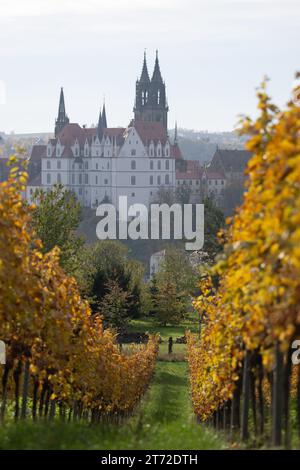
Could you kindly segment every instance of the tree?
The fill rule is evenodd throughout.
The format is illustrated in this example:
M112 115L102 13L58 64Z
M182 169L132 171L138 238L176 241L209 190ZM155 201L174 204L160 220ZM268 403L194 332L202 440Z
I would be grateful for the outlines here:
M62 185L59 184L52 187L51 191L47 192L41 189L36 191L33 197L33 201L36 206L33 212L32 221L32 225L37 235L41 239L43 246L43 253L49 252L57 245L60 249L60 263L69 274L73 274L76 264L76 259L79 251L83 245L83 239L78 237L75 233L80 221L80 205L73 193L66 191Z
M183 319L189 308L191 303L191 297L196 281L196 275L184 251L174 247L169 247L166 251L165 258L160 269L151 285L152 311L160 323L177 323Z
M222 210L218 208L210 198L206 198L204 201L204 244L203 251L207 252L210 258L214 258L216 254L222 250L222 247L218 239L218 234L225 224L225 219Z
M111 326L119 329L125 327L129 319L129 300L130 294L122 289L117 281L111 280L105 286L106 292L99 304L99 308L100 312L103 316L105 322L106 322Z
M166 280L161 284L159 286L158 291L156 297L156 305L155 309L156 317L159 323L165 326L169 323L172 324L178 324L184 317L186 313L186 306L184 298L184 293L178 291L175 283L170 280Z
M112 285L118 285L120 291L127 293L126 302L126 307L129 317L134 318L140 316L143 311L143 282L144 270L140 262L128 259L128 251L126 247L118 241L108 240L96 242L91 248L89 255L91 264L90 269L90 278L85 281L91 287L88 295L92 309L95 313L102 304L103 299L111 290Z

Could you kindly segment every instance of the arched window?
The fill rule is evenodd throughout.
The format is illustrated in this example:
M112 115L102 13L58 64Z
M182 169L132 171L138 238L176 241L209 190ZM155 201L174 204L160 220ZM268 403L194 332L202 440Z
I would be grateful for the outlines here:
M157 178L157 184L160 185L161 183L161 178L160 174Z
M136 169L136 162L137 161L133 160L131 162L131 169L134 170Z
M49 161L47 161L47 169L51 169L51 162Z
M158 170L161 170L161 161L158 161L158 165L157 166Z
M136 177L135 176L131 176L131 185L135 185L136 183Z
M166 160L165 165L166 170L169 170L169 160Z
M154 164L153 165L153 160L150 160L150 170L153 170Z

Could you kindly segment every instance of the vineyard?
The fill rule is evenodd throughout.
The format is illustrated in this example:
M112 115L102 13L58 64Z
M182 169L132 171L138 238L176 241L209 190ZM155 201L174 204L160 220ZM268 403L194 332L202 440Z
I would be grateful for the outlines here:
M123 355L115 341L115 334L109 329L103 329L101 317L91 313L88 303L81 299L75 280L65 274L59 264L59 250L55 249L46 254L41 251L42 246L31 227L31 208L23 202L21 195L28 175L16 165L11 168L10 178L0 186L0 337L6 343L6 364L3 369L0 417L4 421L7 405L13 404L15 419L24 418L31 414L33 421L43 417L53 418L58 414L62 419L81 418L96 422L106 417L123 416L129 413L144 393L152 377L159 343L154 335L146 345L129 351Z
M300 424L300 368L292 363L293 341L299 337L300 327L300 108L291 101L282 112L270 100L264 82L258 92L258 118L254 121L247 117L242 118L242 132L250 137L246 147L254 154L247 168L248 178L244 202L229 225L229 230L221 235L224 243L224 252L214 267L202 277L200 286L201 292L195 303L201 319L201 329L200 338L192 335L188 336L188 354L194 410L202 422L209 423L217 429L227 430L233 439L240 437L245 441L251 438L254 443L270 443L274 446L290 447L295 440L299 446ZM291 427L291 415L295 421Z

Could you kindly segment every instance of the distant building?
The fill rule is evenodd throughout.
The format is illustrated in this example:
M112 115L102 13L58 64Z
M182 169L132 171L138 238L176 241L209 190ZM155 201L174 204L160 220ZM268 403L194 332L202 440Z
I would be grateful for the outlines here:
M127 196L129 204L136 203L150 204L161 187L175 189L175 166L182 157L176 137L173 143L169 139L167 129L167 119L168 109L165 84L162 78L157 53L152 79L150 79L145 55L140 79L136 83L136 92L134 110L134 118L126 128L108 128L105 105L101 108L97 127L91 128L82 127L76 123L70 123L66 112L64 92L61 88L57 118L55 122L55 137L49 140L45 148L32 149L36 154L36 159L41 159L41 187L47 189L60 182L68 189L74 192L83 206L94 208L104 201L109 201L116 205L120 196ZM33 174L34 181L38 183L37 175Z
M176 171L176 186L178 189L184 186L186 187L190 194L190 198L189 202L194 203L201 202L203 193L202 188L202 179L204 170L201 166L199 161L189 160L184 160L185 165L181 165L180 169Z
M235 149L231 150L217 148L217 149L208 167L208 171L217 173L224 174L228 184L233 181L243 183L245 179L245 171L247 164L251 157L251 152L244 150L239 150Z
M152 254L150 258L150 279L156 274L158 273L164 260L165 260L165 250L163 250Z
M224 195L225 188L227 183L225 174L222 172L217 172L211 171L210 167L203 170L202 181L202 188L204 197L207 197L213 200L217 206L221 208L223 207Z

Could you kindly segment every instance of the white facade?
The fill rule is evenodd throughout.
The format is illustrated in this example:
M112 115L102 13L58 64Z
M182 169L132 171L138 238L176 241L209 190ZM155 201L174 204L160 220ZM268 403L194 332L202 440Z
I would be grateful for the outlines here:
M141 203L148 206L161 186L175 189L175 160L171 155L171 146L167 136L164 132L159 123L136 123L126 129L120 128L108 128L103 131L103 136L99 139L96 128L92 129L81 128L78 124L67 124L56 139L51 139L48 144L46 154L42 159L41 185L46 189L57 183L61 183L68 189L74 192L81 204L85 207L95 208L104 200L111 202L117 206L119 196L127 196L128 204Z

